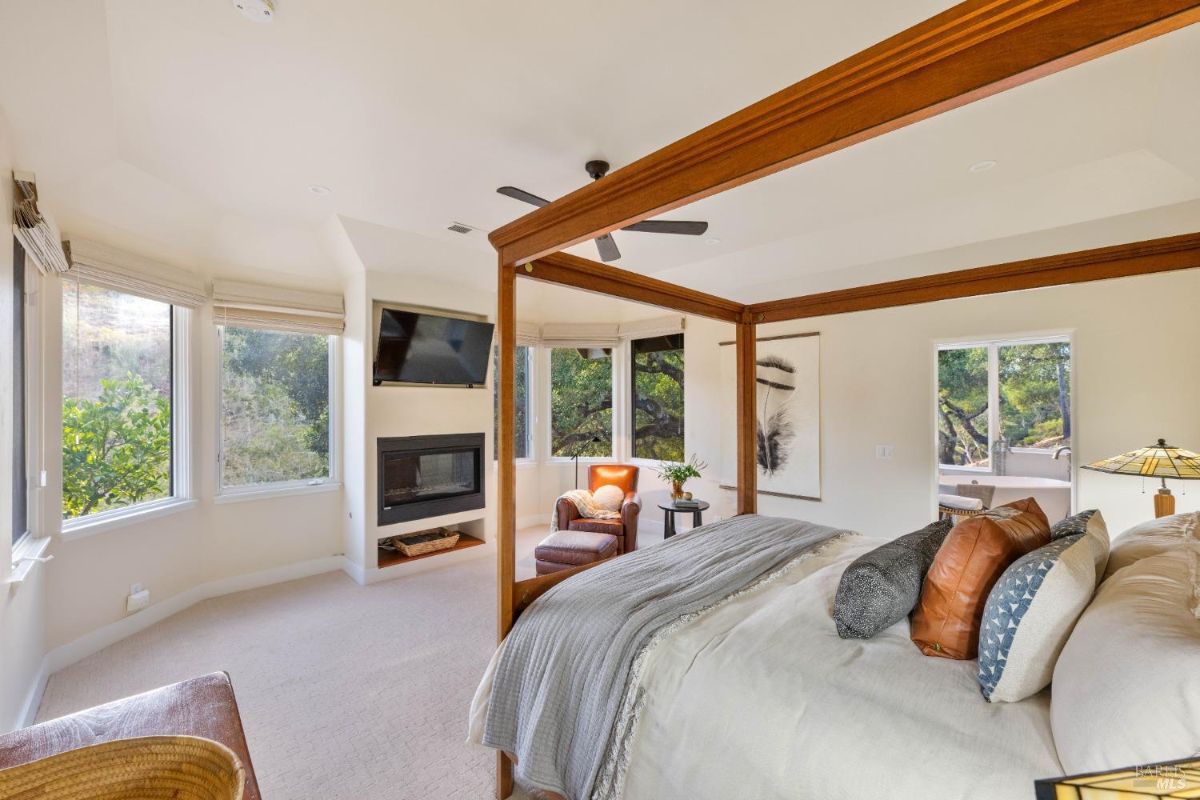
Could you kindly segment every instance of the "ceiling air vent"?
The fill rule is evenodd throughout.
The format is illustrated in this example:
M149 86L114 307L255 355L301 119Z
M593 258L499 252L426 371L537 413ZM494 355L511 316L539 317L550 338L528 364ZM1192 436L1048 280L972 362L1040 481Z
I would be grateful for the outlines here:
M474 230L472 227L458 222L452 222L447 228L447 230L460 234L467 234Z

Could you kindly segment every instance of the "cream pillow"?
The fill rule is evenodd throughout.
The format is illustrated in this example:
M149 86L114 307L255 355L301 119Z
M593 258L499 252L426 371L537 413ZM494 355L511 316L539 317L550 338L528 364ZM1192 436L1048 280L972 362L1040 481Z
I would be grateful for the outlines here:
M1196 581L1200 574L1200 547L1185 543L1164 554L1144 557L1105 580L1077 623L1059 657L1052 676L1051 723L1059 758L1066 774L1077 774L1183 758L1193 755L1200 744L1200 620L1194 612Z
M615 485L605 485L598 488L593 494L593 500L598 507L604 510L614 512L619 511L624 500L625 492Z
M1105 577L1110 576L1118 570L1143 558L1168 552L1189 541L1200 542L1200 512L1190 512L1159 518L1138 524L1113 539Z

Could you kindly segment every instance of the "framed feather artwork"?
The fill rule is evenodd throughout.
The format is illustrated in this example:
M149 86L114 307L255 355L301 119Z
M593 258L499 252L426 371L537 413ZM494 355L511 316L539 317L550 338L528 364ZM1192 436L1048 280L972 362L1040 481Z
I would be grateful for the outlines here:
M819 501L821 493L820 464L820 334L810 333L757 338L756 379L758 489L761 494ZM721 433L721 486L732 489L736 472L735 396L731 391L722 394ZM735 349L732 342L721 342L721 386L735 386Z

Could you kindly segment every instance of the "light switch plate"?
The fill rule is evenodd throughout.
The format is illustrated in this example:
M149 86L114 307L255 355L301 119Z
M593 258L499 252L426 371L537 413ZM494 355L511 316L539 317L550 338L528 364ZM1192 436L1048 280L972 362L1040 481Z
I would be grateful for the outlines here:
M894 446L889 444L876 444L876 458L882 460L891 460L894 455Z

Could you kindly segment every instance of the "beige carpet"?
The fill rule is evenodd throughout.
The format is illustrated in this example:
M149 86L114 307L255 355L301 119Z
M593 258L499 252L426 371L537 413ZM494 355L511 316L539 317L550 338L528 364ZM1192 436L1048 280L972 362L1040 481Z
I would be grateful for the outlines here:
M361 588L340 571L206 601L51 676L37 719L45 720L211 671L229 671L238 698L259 783L265 800L434 800L482 800L493 796L494 755L465 743L467 711L473 692L493 649L495 630L494 559L484 558ZM544 531L531 530L519 536L518 567L521 576L532 575L532 548Z

